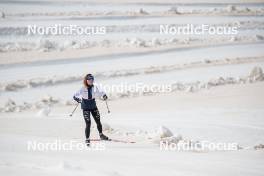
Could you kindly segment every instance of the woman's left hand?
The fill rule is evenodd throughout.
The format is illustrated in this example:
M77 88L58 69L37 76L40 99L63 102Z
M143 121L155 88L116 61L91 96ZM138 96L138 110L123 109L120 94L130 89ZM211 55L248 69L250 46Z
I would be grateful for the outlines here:
M103 100L107 100L108 99L107 95L103 95Z

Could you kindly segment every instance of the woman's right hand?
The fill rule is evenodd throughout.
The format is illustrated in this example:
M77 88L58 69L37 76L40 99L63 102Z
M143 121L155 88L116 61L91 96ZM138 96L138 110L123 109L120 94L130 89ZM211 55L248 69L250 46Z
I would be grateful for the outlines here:
M73 98L76 102L81 103L83 101L81 99L74 96Z

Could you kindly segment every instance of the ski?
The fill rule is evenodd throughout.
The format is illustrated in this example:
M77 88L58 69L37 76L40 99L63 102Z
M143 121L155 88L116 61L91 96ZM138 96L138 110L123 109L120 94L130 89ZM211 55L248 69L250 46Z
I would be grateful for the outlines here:
M137 143L134 141L129 141L125 140L113 139L104 140L98 139L90 139L90 141L109 141L114 142L127 143Z

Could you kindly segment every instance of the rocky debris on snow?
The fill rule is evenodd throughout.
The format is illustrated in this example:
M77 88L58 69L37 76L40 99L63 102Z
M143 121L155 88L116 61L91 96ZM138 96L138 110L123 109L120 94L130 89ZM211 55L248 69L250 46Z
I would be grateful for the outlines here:
M47 52L51 51L59 49L58 48L58 44L56 42L48 40L47 38L46 40L42 40L40 41L39 50L43 52Z
M16 91L20 89L27 88L43 86L47 86L64 83L72 82L80 80L83 76L81 75L79 76L64 76L60 77L54 76L50 78L34 78L27 80L19 80L14 82L2 84L0 84L1 90L6 91Z
M155 38L153 38L151 42L151 45L154 46L158 46L162 45L161 41L159 39Z
M3 20L6 16L4 12L0 12L0 16Z
M255 81L263 81L264 80L264 76L263 71L261 67L254 67L250 73L249 78L253 79Z
M226 8L227 13L228 12L232 12L236 11L236 7L232 5L228 5Z
M171 7L168 11L169 13L174 14L180 14L180 12L179 12L177 7L175 6Z
M112 41L106 39L104 40L100 43L101 47L110 47L112 43L110 42Z
M12 99L8 99L4 106L5 107L0 108L0 112L20 112L25 110L34 109L40 109L44 111L40 114L47 114L47 106L48 106L50 110L50 107L56 104L60 104L61 102L60 100L55 98L51 96L44 96L44 97L40 99L41 100L34 103L30 103L24 102L22 104L18 104L13 100Z
M54 104L59 102L59 100L54 98L55 97L49 96L51 95L47 95L45 96L40 100L46 104Z
M149 13L142 8L140 8L139 13L139 14L144 15L148 15Z
M208 82L208 85L212 86L216 86L225 84L226 82L226 80L222 77L218 77L220 78L212 79Z
M32 108L32 105L26 102L22 103L24 104L19 105L13 100L12 99L8 99L4 106L5 107L0 108L1 112L21 112L22 110L26 110Z
M230 42L234 42L239 40L236 36L232 36L230 39Z
M189 85L191 86L187 86L186 91L187 92L193 92L197 91L197 86L193 85Z
M141 39L137 38L134 38L130 40L130 44L134 45L132 46L141 47L146 47L147 46L145 41Z
M14 112L17 107L16 108L16 104L15 101L14 101L10 99L9 98L7 102L6 102L4 110L7 112Z
M264 150L264 144L261 144L254 146L254 149L257 150Z
M18 89L24 88L28 86L27 83L27 82L20 80L17 81L11 84L6 85L4 89L7 91L14 91Z
M173 144L171 143L176 144L177 144L182 140L183 140L182 136L180 135L176 135L178 136L173 136L162 138L161 138L159 142L170 144Z
M258 40L260 41L264 40L264 36L260 35L256 35L255 37L257 41Z

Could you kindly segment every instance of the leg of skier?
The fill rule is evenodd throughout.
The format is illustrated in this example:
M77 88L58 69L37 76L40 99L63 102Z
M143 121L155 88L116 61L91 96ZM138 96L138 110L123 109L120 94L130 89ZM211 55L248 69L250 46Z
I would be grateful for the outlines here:
M90 112L89 110L83 110L83 114L86 125L85 131L86 141L85 141L87 146L91 145L90 144L90 127L91 125Z
M91 110L91 112L93 117L97 125L97 127L100 137L101 140L109 140L109 138L102 133L102 125L100 119L100 114L98 109L97 108L93 110Z

